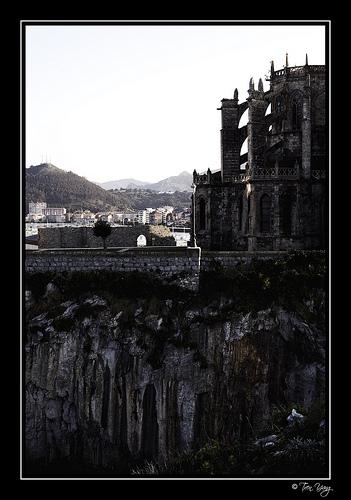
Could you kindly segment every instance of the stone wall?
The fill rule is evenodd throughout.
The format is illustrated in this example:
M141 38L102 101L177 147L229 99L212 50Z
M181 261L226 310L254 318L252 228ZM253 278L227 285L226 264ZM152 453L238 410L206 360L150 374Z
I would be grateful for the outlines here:
M120 272L131 272L135 271L154 272L164 277L173 277L178 278L177 283L181 286L192 289L197 289L199 276L199 249L183 247L148 248L144 247L129 249L123 248L105 249L56 249L32 250L26 251L26 257L25 268L27 273L52 271L59 272L106 270Z
M202 251L201 256L201 272L206 272L218 269L229 269L234 268L240 265L245 265L250 264L253 259L264 260L274 259L285 256L287 252L281 251L261 251L263 252L255 251L250 252L246 251L244 252L236 251Z
M198 248L186 247L146 247L142 248L84 249L52 249L26 250L26 272L45 272L49 271L62 272L78 271L107 270L118 272L131 272L136 271L153 272L165 277L175 277L180 286L196 290L198 286L200 273L222 269L229 269L248 264L254 259L262 260L283 257L287 253L283 251L202 251Z
M233 251L247 250L247 232L246 228L247 208L245 204L247 199L244 195L245 184L234 184L229 186L220 185L216 186L197 186L196 191L195 218L197 228L196 233L197 244L202 248L208 250L235 250ZM199 229L200 211L199 202L201 198L206 200L206 221L205 228ZM242 213L240 213L240 198L243 204L242 207Z
M62 227L38 228L38 242L39 248L97 248L102 247L102 239L94 236L92 227L73 227L66 226ZM147 242L147 246L175 246L176 242L169 228L162 226L150 226L140 225L134 226L111 227L111 235L106 239L107 247L137 247L137 239L140 235L144 235Z

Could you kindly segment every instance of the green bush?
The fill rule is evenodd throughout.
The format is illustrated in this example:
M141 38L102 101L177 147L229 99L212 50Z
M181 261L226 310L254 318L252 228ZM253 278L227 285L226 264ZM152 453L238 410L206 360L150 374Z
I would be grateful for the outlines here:
M58 273L47 272L43 273L27 273L26 278L26 289L31 290L36 300L40 299L44 295L46 286L50 282L54 283L59 289L66 299L80 298L85 295L93 293L122 298L150 298L154 297L163 298L167 297L176 299L181 296L185 298L192 295L192 291L180 290L178 286L173 283L168 283L158 276L152 273L136 271L128 272L116 272L105 270L98 270L96 271L78 271Z

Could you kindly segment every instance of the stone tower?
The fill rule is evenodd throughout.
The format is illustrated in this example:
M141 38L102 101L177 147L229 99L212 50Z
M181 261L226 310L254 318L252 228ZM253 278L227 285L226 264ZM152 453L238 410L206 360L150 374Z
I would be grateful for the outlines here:
M193 242L204 249L223 250L260 250L321 249L325 247L325 237L327 218L327 207L325 185L327 169L325 87L325 66L309 65L306 55L306 65L289 67L287 59L285 68L275 71L272 61L270 75L266 80L271 84L269 90L265 91L261 78L256 89L254 79L250 79L247 100L240 104L236 88L232 99L223 99L220 110L222 115L221 144L221 170L199 174L195 171L193 177ZM239 128L240 118L248 108L248 124ZM246 137L248 141L248 154L241 154L241 149Z

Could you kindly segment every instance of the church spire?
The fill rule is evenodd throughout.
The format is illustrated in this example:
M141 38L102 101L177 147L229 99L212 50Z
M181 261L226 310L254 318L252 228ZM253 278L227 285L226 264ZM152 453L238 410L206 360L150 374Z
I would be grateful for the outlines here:
M235 88L234 93L234 100L238 101L238 90L239 89Z
M289 66L288 61L288 53L286 53L286 67L288 67Z
M305 65L308 66L308 55L306 52L306 56Z
M274 73L274 62L272 59L271 64L271 77Z
M263 92L264 88L263 90L263 83L261 77L259 80L258 86L258 90L262 92Z
M251 77L249 83L249 90L254 90L254 81L253 77Z

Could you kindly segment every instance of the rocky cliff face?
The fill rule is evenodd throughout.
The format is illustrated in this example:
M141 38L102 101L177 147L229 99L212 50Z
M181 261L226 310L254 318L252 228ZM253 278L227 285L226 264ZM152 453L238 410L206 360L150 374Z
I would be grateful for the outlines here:
M27 323L25 349L26 379L26 451L28 464L40 460L47 463L56 459L71 458L99 467L112 469L133 458L169 459L177 452L200 447L210 439L230 442L237 440L244 443L254 435L258 435L268 422L274 405L295 403L308 409L315 400L324 396L324 333L322 323L316 320L324 309L323 293L311 300L303 299L299 312L292 312L278 305L255 311L238 311L231 297L223 296L214 299L178 300L166 298L116 299L112 302L93 294L67 301L63 300L53 286L49 286L46 295L47 305L43 313L29 290L26 295Z

